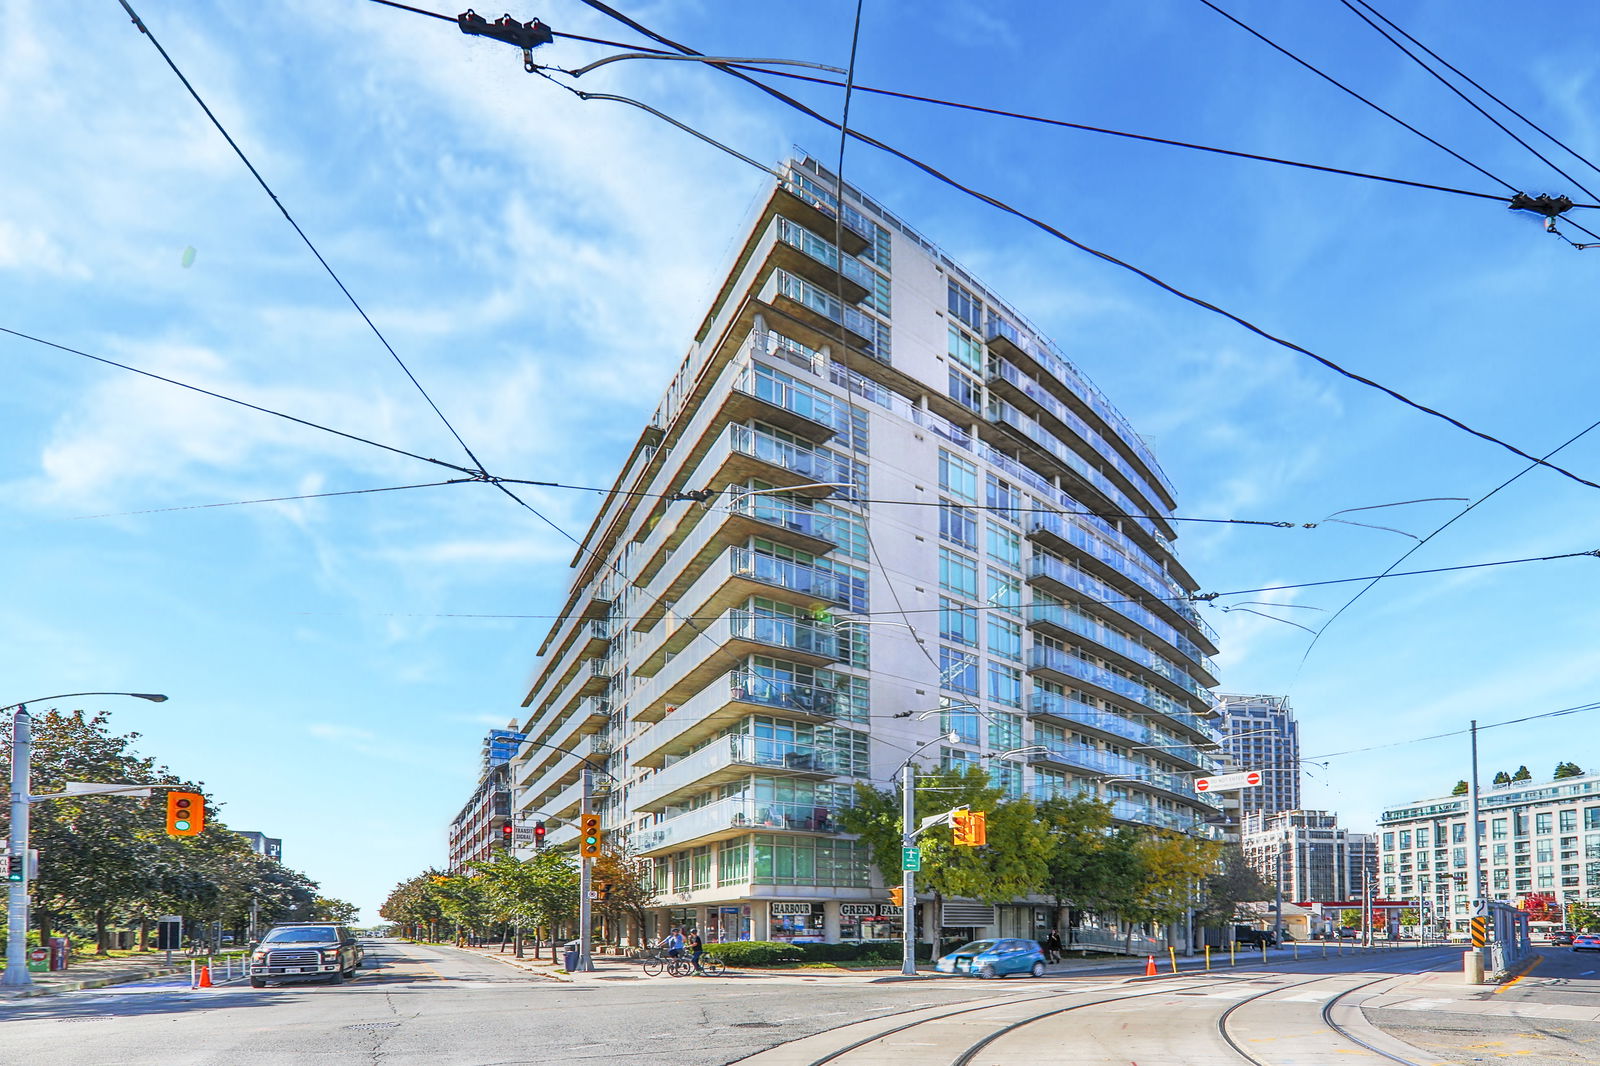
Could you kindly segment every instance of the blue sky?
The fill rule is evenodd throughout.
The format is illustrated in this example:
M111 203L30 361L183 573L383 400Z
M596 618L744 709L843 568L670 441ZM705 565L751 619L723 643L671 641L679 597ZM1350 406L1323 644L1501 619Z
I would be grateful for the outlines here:
M0 335L0 526L9 548L0 564L0 702L83 689L167 691L171 703L97 702L175 772L206 782L231 825L284 837L286 860L374 916L392 884L443 858L445 826L473 787L482 732L515 716L546 620L447 617L552 612L573 547L487 485L457 485L319 500L182 510L160 509L443 480L439 468ZM523 70L517 51L420 16L364 3L196 4L144 0L135 7L488 468L509 477L607 484L686 348L762 178L746 165L624 104L580 100ZM1459 419L1542 455L1595 420L1595 252L1577 252L1495 202L1297 171L856 94L852 124L1076 236ZM62 19L59 5L9 0L0 9L0 324L420 454L462 463L456 444L117 4L101 1ZM1423 497L1477 497L1519 470L1523 461L1246 333L861 145L851 146L845 173L1048 331L1146 436L1180 493L1180 514L1317 522L1337 510ZM867 1L859 48L858 83L1487 192L1500 186L1285 59L1194 0L1109 5ZM1308 633L1221 605L1259 599L1302 606L1276 612L1315 628L1353 586L1225 598L1206 612L1223 637L1224 691L1289 693L1302 720L1306 755L1343 751L1585 703L1596 699L1594 558L1391 580L1364 596L1303 659ZM1499 4L1391 0L1379 10L1587 156L1600 160L1594 113L1600 10L1565 10L1558 33L1515 28ZM1595 202L1445 91L1337 2L1222 5L1517 188ZM1415 541L1376 529L1182 525L1180 552L1207 592L1377 573ZM625 62L586 75L581 88L639 98L762 161L800 145L831 163L837 135L731 79L689 64ZM1543 470L1524 477L1414 554L1409 569L1600 548L1600 493ZM854 4L752 5L708 2L627 4L629 15L706 53L847 61ZM1462 739L1383 749L1313 767L1305 798L1362 828L1383 804L1441 793L1467 771ZM1583 715L1484 734L1484 770L1598 763L1596 721ZM552 0L535 14L560 31L637 42L631 32L573 0ZM596 496L531 488L525 497L568 531L582 533ZM1434 503L1367 513L1372 521L1425 535L1460 505ZM1600 481L1600 431L1561 452L1560 463ZM574 68L612 50L565 40L540 51L542 62ZM812 107L837 115L837 89L794 87ZM1600 175L1567 158L1572 176L1600 190Z

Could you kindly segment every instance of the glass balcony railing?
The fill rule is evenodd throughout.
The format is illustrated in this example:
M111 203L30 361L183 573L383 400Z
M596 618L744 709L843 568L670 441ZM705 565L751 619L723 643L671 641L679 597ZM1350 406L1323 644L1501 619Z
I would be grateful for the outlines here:
M1186 590L1159 569L1144 563L1138 555L1132 555L1092 534L1069 517L1050 513L1036 513L1024 516L1024 525L1032 532L1043 532L1069 543L1137 582L1164 600L1171 601L1176 611L1180 603L1185 603Z
M839 218L837 196L832 192L821 188L816 182L809 179L799 180L793 177L786 177L782 183L784 188L797 197L813 206L830 218ZM870 243L874 240L875 225L850 204L845 203L842 221L845 226Z
M1213 693L1181 669L1150 649L1109 628L1090 617L1063 605L1036 602L1027 606L1026 610L1029 621L1048 622L1074 633L1147 668L1193 695L1209 704L1214 698Z
M839 521L831 516L822 514L777 495L768 493L740 493L736 491L727 498L728 513L747 517L837 545L844 540L844 532Z
M1110 426L1162 482L1171 492L1171 484L1145 442L1107 398L1066 360L1043 343L1036 343L1003 317L989 314L987 325L987 338L1004 337L1028 354L1056 379L1062 381Z
M694 785L711 774L732 768L806 773L831 774L836 763L834 753L809 744L776 741L749 735L731 735L718 738L700 749L667 766L635 787L631 796L636 805L648 803Z
M793 617L760 614L741 610L732 610L726 613L728 638L748 640L831 659L838 658L839 646L837 633L833 626L824 626Z
M1060 694L1039 690L1030 693L1028 705L1030 714L1047 714L1121 736L1140 743L1149 743L1155 736L1152 730L1106 710L1088 705Z
M1214 665L1193 641L1183 635L1177 628L1148 609L1128 601L1126 595L1086 572L1051 556L1036 554L1028 560L1026 572L1030 578L1045 578L1082 593L1117 612L1183 652L1192 660L1214 672Z
M837 714L841 697L834 687L771 677L747 671L737 671L726 675L731 697L742 702L760 705L779 711L792 711L811 715L831 717Z
M842 256L844 266L840 266L841 258L837 249L832 243L786 217L776 216L775 221L778 239L832 269L841 271L845 276L870 292L874 287L876 279L872 270L853 256Z
M1101 457L1126 477L1154 508L1165 509L1162 499L1142 474L1107 442L1105 438L1034 379L1003 359L991 358L988 378L1004 380L1045 409L1053 417L1090 445Z
M844 584L837 573L743 548L731 548L726 554L729 577L739 577L831 602L843 602L845 598Z
M760 430L737 424L728 427L730 446L736 451L787 470L813 483L831 483L854 484L851 467L844 459L826 451L806 447L782 440Z
M776 293L804 306L832 322L840 324L863 339L862 353L884 362L888 361L885 331L875 319L811 283L780 269L772 273Z
M1185 832L1196 824L1196 814L1167 810L1125 799L1113 800L1112 807L1113 817L1125 821Z
M1033 760L1054 762L1110 776L1136 777L1144 766L1126 757L1103 751L1084 744L1050 740L1041 740L1036 737L1030 744L1034 747L1045 749L1044 753L1038 753L1029 757Z
M639 851L654 851L683 845L700 838L733 830L748 829L768 832L782 830L812 833L837 833L836 809L809 804L762 801L742 796L727 797L697 809L677 813L633 835L633 842Z
M1029 652L1028 666L1030 670L1048 670L1083 681L1088 682L1200 731L1199 719L1169 697L1145 685L1087 661L1069 652L1044 645L1035 645Z
M738 374L734 383L735 389L839 432L847 428L849 417L848 406L842 399L798 381L787 379L772 368L759 363L750 363Z

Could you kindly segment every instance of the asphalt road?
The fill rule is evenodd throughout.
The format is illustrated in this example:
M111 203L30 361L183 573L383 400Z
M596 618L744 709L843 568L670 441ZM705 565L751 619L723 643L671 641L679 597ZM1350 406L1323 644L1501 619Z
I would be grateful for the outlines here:
M1552 950L1531 974L1506 987L1462 986L1459 949L1395 951L1138 979L1106 973L983 982L966 979L885 980L856 975L744 974L718 979L647 977L620 967L566 984L451 949L381 941L368 943L369 966L345 985L228 986L195 992L163 981L0 1003L0 1063L40 1066L280 1066L517 1066L554 1063L670 1063L763 1066L987 1066L1060 1063L1075 1066L1315 1066L1384 1060L1362 1044L1372 1044L1416 1066L1514 1059L1537 1066L1596 1062L1600 1025L1600 958Z

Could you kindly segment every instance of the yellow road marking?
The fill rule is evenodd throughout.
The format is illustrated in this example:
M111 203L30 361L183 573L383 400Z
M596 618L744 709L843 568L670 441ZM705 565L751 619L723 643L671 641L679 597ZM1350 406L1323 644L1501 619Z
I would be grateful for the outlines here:
M1521 980L1539 966L1544 960L1544 956L1538 956L1533 961L1523 972L1512 978L1504 984L1494 990L1494 994L1499 994L1505 991Z

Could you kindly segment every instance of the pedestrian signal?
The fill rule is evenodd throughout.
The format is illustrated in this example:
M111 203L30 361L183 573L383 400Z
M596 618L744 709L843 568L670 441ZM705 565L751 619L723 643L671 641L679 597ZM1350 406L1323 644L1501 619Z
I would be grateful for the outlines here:
M598 881L594 883L594 900L603 902L607 900L611 890L611 886L610 882L602 881Z
M904 898L904 889L900 885L889 889L891 903L895 906L902 907Z
M205 826L205 799L202 794L194 792L169 790L167 794L166 831L169 835L183 837L194 836L202 832Z
M579 824L580 833L579 848L580 855L585 858L600 857L603 835L600 825L600 815L593 813L581 813Z

